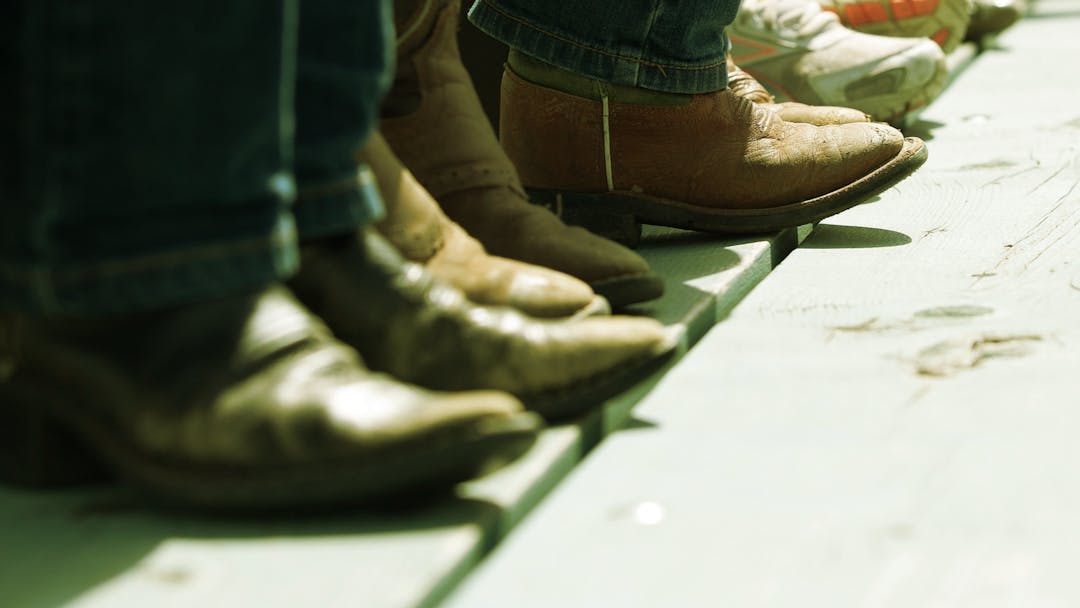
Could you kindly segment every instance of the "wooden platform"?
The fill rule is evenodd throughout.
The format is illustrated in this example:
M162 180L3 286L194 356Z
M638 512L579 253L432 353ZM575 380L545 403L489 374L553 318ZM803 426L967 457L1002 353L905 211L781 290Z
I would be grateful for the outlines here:
M667 297L642 311L684 328L683 357L577 424L552 428L523 462L419 509L283 520L214 520L150 510L119 489L39 494L0 489L0 606L184 606L543 607L660 606L1080 606L1080 586L1072 573L1080 555L1080 530L1071 524L1080 500L1074 465L1080 458L1080 280L1080 106L1077 102L1080 0L1041 0L1035 12L978 57L908 131L928 139L931 157L922 171L877 199L821 224L746 242L654 229L643 252L670 283Z

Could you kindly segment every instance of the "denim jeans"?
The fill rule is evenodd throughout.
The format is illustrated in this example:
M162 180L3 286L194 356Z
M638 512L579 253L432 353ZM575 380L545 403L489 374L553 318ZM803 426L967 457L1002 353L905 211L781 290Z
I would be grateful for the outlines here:
M535 0L476 0L469 12L469 20L480 29L514 49L550 64L609 83L667 92L692 94L716 91L727 87L725 57L730 45L723 29L734 20L740 0L581 0L571 1Z
M110 0L14 0L0 23L0 71L10 86L0 97L0 260L0 307L45 314L106 314L160 308L252 288L288 277L298 266L297 239L350 231L377 218L382 209L370 172L356 163L355 154L375 123L377 105L391 78L393 34L389 0L300 2L296 0L191 0L169 3Z

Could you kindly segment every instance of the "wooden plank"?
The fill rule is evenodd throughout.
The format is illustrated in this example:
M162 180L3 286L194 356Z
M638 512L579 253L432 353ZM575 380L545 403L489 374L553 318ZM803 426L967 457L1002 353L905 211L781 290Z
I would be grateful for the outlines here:
M609 432L625 427L632 408L658 381L661 371L577 423L549 429L526 458L499 473L459 487L457 494L411 510L381 513L349 513L300 519L222 520L161 512L141 506L138 500L119 489L36 493L0 488L0 606L28 607L67 604L82 606L357 606L368 608L434 605L506 534ZM650 229L642 252L669 281L669 293L661 300L637 310L684 328L683 351L697 341L721 311L729 309L808 233L809 227L756 240L727 241L663 229Z
M1080 558L1080 532L1073 523L1080 501L1077 481L1080 371L1080 112L1068 87L1080 74L1072 58L1080 51L1080 2L1043 0L1036 7L1054 18L1026 20L998 39L1001 49L981 57L915 125L931 140L928 166L875 203L859 206L823 225L695 348L635 410L636 429L611 435L447 601L449 608L561 606L1071 606L1080 604L1080 587L1072 567Z

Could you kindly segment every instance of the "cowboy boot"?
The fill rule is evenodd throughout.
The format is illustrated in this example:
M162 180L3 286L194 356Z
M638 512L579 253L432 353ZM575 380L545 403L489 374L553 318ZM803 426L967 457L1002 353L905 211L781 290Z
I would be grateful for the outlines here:
M610 313L607 302L579 279L545 268L487 254L482 245L446 216L438 205L400 162L379 134L375 132L360 153L360 160L370 166L377 179L387 214L375 227L408 260L422 264L434 277L459 289L473 302L484 305L511 306L533 317L550 318Z
M395 83L385 103L381 131L392 149L453 220L484 245L489 253L547 267L582 279L616 307L660 297L663 288L661 279L651 272L646 262L634 252L576 227L568 227L551 211L529 203L514 167L500 147L483 111L471 80L461 61L456 39L459 16L458 0L397 0L398 62Z
M329 325L334 335L357 349L371 368L430 389L447 391L493 389L513 393L529 408L552 420L582 413L640 380L668 357L676 344L671 332L652 319L624 317L592 317L570 322L534 320L512 309L483 307L470 303L460 291L436 281L420 266L402 259L393 246L374 231L365 229L349 236L314 240L301 246L301 270L289 283L302 302Z
M366 370L354 351L339 342L281 286L165 310L107 317L41 317L15 313L0 314L0 435L5 436L0 458L0 481L38 486L88 479L96 463L169 504L220 510L260 510L331 506L375 501L424 489L444 488L522 455L534 439L540 421L509 395L492 391L452 394L433 393Z
M582 208L628 221L731 234L768 232L817 221L851 207L906 177L926 160L926 146L919 138L907 138L887 125L865 122L819 126L785 121L771 108L738 96L730 89L699 95L665 95L661 103L639 103L640 90L603 83L519 56L504 72L500 126L501 141L535 199L557 202L565 208ZM545 86L544 82L556 82L560 88Z

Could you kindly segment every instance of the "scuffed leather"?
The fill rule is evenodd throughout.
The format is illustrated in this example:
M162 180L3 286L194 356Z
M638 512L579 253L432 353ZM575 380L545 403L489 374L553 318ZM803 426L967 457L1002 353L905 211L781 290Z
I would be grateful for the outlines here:
M438 205L394 155L380 135L375 133L360 153L360 159L371 167L377 178L387 214L376 227L407 259L422 264L435 277L463 291L470 300L478 304L509 306L536 317L552 318L570 316L594 304L598 297L589 286L577 278L549 269L488 254L480 243L444 214Z
M219 468L232 474L245 470L263 472L329 462L379 463L393 453L459 433L481 422L513 416L522 409L511 396L492 392L440 396L365 370L354 350L333 339L324 325L305 311L285 288L277 287L166 311L101 319L23 317L24 342L18 366L6 383L0 383L0 400L11 412L40 407L92 439L91 444L121 446L122 454L183 467Z
M500 389L524 398L574 387L625 364L659 357L675 346L664 327L652 319L621 317L586 318L572 323L535 320L507 308L483 307L470 304L460 291L438 283L418 265L403 261L386 241L372 231L361 231L357 236L309 244L302 249L302 271L289 283L303 302L328 323L335 335L357 348L371 368L384 371L409 382L437 390Z
M687 106L647 106L612 103L609 108L613 189L718 209L756 209L787 205L828 193L852 183L890 160L903 148L903 136L894 128L874 123L863 123L819 126L783 121L774 110L725 91L695 96ZM519 169L525 184L534 188L582 192L606 192L601 103L530 83L508 70L504 73L501 130L502 144Z

